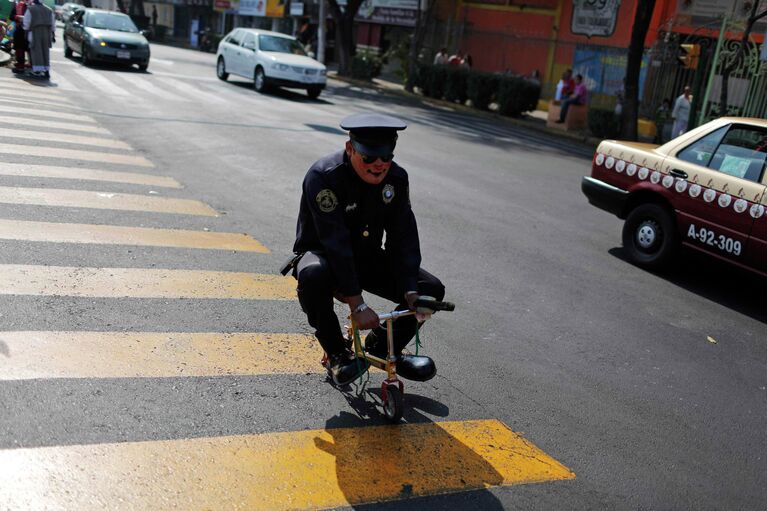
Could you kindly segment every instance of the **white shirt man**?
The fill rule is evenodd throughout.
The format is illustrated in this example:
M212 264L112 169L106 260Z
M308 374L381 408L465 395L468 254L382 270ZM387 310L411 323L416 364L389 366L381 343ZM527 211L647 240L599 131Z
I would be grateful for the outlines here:
M692 98L690 94L691 90L689 86L685 86L683 94L678 97L675 102L672 113L672 118L674 121L672 131L672 139L684 133L687 129L690 111L690 104Z

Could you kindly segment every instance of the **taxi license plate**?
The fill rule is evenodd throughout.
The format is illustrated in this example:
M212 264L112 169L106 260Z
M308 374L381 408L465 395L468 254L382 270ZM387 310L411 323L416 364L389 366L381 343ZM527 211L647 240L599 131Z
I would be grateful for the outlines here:
M305 83L310 83L312 80L311 76L305 75L303 76L302 77L302 81Z
M130 59L131 57L131 55L129 51L117 51L117 58L122 59Z

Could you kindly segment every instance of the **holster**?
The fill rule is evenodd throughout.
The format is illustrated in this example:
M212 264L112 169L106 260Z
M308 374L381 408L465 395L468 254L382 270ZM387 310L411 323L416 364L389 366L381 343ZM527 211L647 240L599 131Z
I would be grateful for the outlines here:
M280 268L280 272L283 276L287 276L296 266L303 256L304 256L305 252L301 252L303 253L294 254L289 258L287 260Z

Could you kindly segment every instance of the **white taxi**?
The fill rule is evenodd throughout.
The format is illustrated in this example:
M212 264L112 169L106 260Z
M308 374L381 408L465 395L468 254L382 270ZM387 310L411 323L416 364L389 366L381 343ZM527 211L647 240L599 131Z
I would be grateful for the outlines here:
M225 81L231 73L253 80L256 91L265 92L271 87L276 86L305 89L310 98L316 99L326 85L326 66L307 55L302 45L293 37L280 33L256 29L238 28L231 32L220 42L217 52L217 77Z

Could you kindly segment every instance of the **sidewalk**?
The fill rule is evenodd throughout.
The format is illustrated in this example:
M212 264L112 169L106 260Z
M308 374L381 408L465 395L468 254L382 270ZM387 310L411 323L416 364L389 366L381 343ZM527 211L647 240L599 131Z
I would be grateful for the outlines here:
M508 123L518 127L534 130L547 135L561 139L580 143L594 151L602 139L596 138L584 132L567 132L546 127L547 111L537 110L528 113L519 119L500 115L490 111L482 111L460 104L426 97L419 94L407 92L401 84L375 77L371 82L340 76L334 71L328 71L328 78L348 83L365 88L372 88L381 92L399 96L421 104L435 106L442 108L446 107L472 115L481 116Z

